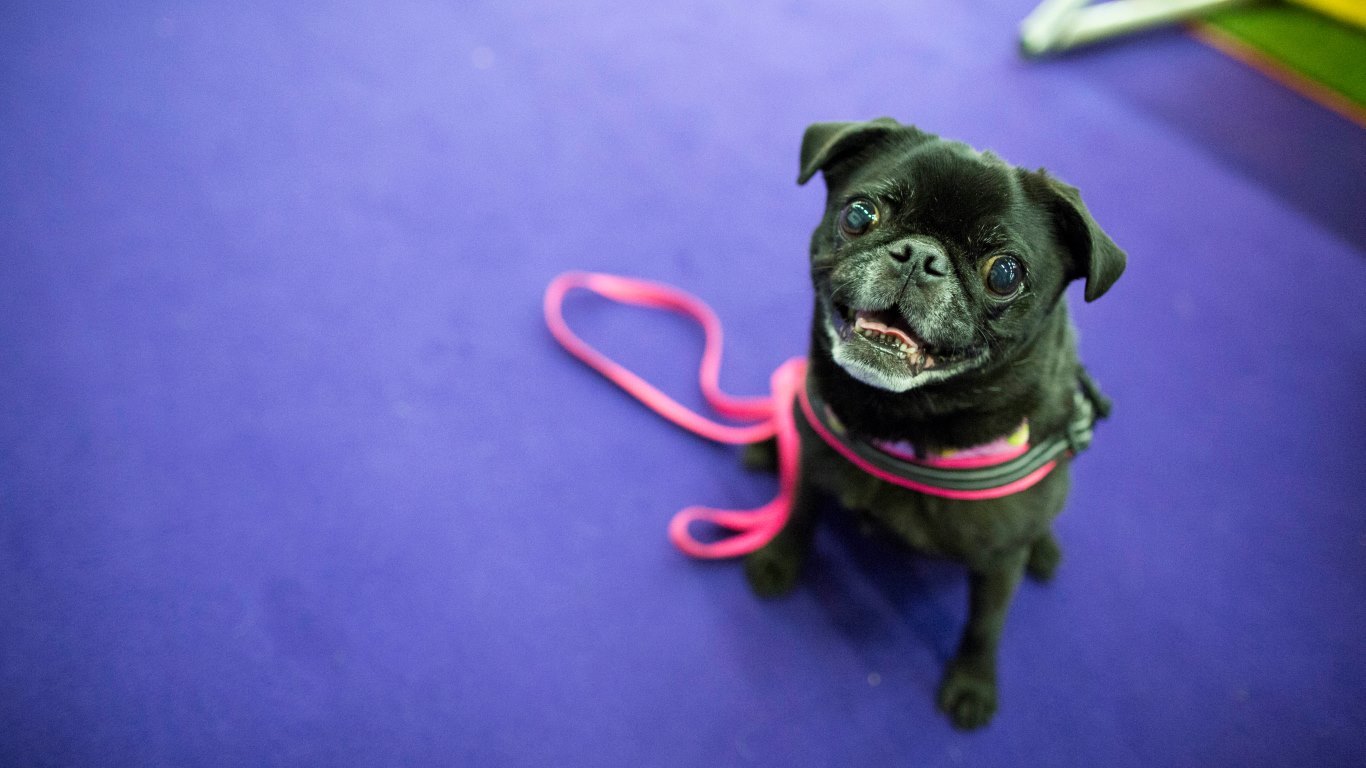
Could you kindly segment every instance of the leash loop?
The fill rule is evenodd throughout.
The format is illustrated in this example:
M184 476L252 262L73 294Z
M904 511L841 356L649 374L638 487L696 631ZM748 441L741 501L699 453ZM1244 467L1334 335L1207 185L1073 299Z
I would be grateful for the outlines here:
M736 557L757 550L770 541L786 524L796 479L799 447L792 406L805 375L805 359L791 358L772 374L770 397L736 397L723 392L718 384L723 336L719 319L705 303L688 293L660 283L599 273L571 272L560 275L549 284L544 297L544 315L551 334L567 351L666 419L687 430L717 442L739 445L777 438L779 462L779 494L774 500L754 510L727 510L696 506L677 512L669 527L669 537L680 550L694 557L709 559ZM619 303L669 311L690 317L702 327L705 338L698 383L708 405L723 417L752 423L736 425L723 424L692 411L585 342L571 330L563 316L564 297L573 289L587 290ZM701 541L692 534L692 524L703 521L732 534L716 541Z

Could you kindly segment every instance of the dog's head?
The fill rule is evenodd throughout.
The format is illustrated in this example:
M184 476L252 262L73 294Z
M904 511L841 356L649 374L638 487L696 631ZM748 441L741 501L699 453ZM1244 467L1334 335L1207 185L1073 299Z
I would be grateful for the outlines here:
M1097 226L1074 189L1042 172L1015 168L1000 159L885 118L865 123L818 123L808 128L802 142L800 184L822 171L828 187L827 209L811 240L812 275L817 295L817 342L826 341L829 357L854 379L883 391L906 392L1011 360L1036 337L1072 279L1084 279L1087 302L1102 296L1124 271L1126 256Z

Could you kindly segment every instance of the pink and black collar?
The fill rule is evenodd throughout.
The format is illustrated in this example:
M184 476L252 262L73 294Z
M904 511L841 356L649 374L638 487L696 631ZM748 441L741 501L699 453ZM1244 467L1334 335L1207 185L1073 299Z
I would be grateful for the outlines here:
M949 455L916 457L902 445L865 440L850 435L808 381L798 392L801 409L811 427L831 448L864 471L886 482L938 497L968 500L994 499L1022 491L1038 483L1055 468L1059 457L1078 453L1090 443L1096 413L1090 399L1080 389L1076 392L1072 419L1065 434L1029 445L1027 422L1013 435L987 445Z

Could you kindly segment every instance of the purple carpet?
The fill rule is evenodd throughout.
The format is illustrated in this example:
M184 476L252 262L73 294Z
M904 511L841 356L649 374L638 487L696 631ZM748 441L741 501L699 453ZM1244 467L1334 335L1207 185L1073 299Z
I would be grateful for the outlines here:
M192 10L170 3L9 3L0 17L0 766L1361 766L1366 760L1366 132L1172 30L1043 63L1019 59L1013 30L1036 0L819 3L803 0L674 3L400 2L242 3ZM807 123L886 114L1068 179L1130 258L1128 273L1101 302L1074 305L1085 360L1117 405L1074 470L1075 490L1057 529L1066 557L1053 586L1024 585L1010 613L1001 658L1002 711L984 732L957 733L934 708L933 694L966 612L963 571L906 555L837 520L822 530L810 574L791 598L765 603L751 597L737 563L694 563L667 544L667 519L686 505L754 506L773 494L774 480L740 470L736 454L670 427L558 350L540 322L540 291L560 270L589 268L665 280L706 298L726 323L725 388L759 394L779 361L803 351L810 306L804 254L824 193L794 185L800 136ZM579 299L568 307L580 332L691 404L699 335L684 322Z

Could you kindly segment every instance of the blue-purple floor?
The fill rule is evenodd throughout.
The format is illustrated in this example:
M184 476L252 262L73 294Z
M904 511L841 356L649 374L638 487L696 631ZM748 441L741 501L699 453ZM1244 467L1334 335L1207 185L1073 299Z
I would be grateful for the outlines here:
M1172 30L1044 63L1017 57L1013 29L1036 0L819 3L808 0L685 3L401 2L293 4L33 3L0 14L0 765L936 766L1361 766L1366 751L1366 132ZM933 708L933 692L965 612L963 574L953 565L910 559L838 523L823 530L811 575L792 598L767 604L751 597L736 563L694 563L670 548L663 531L672 512L693 503L740 507L766 500L774 481L740 471L735 454L669 427L562 353L540 325L540 291L562 269L617 271L671 282L707 298L727 324L726 388L758 394L779 361L803 351L809 309L804 257L823 191L794 185L801 132L809 122L886 115L1049 169L1081 188L1093 212L1130 255L1129 272L1101 302L1074 306L1086 361L1118 406L1074 471L1075 491L1058 527L1066 555L1055 585L1023 587L1010 615L1001 658L1002 712L985 732L958 734ZM570 306L579 329L690 403L698 336L685 323L579 300Z

